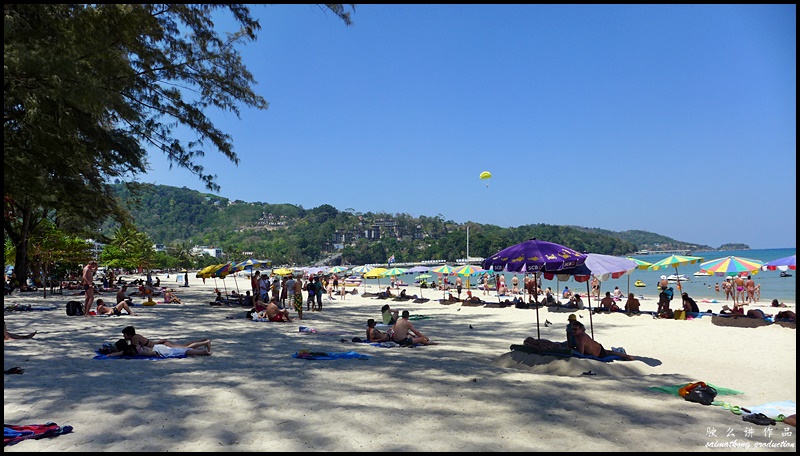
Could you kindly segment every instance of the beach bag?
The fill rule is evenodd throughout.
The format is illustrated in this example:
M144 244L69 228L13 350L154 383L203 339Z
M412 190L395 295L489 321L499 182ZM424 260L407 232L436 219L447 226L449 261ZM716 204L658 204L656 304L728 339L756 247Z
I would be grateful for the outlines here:
M674 313L674 319L677 320L686 320L686 311L684 310L675 310Z
M83 303L76 301L69 301L66 305L66 312L67 316L83 316Z
M700 403L704 405L711 405L717 395L716 389L703 382L694 382L679 389L679 394L683 396L686 401Z

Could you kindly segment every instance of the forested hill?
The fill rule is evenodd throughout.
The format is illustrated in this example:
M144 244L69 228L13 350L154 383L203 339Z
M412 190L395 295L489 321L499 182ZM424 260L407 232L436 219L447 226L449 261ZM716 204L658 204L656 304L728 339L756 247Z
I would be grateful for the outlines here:
M232 201L223 197L188 189L161 185L141 184L135 196L124 185L116 184L115 189L128 208L138 229L148 234L154 243L163 244L172 249L185 250L197 245L216 246L232 257L251 256L273 260L274 264L309 264L340 251L344 263L357 264L385 262L393 254L399 262L435 259L450 261L466 257L466 225L436 217L366 212L341 211L327 204L310 209L290 204L272 204L261 202ZM511 245L533 237L569 246L575 250L614 255L627 255L642 249L657 250L678 249L713 250L712 247L678 241L658 234L641 231L617 232L596 228L539 224L508 228L469 222L470 232L469 256L485 257ZM116 226L109 222L104 225L103 234L111 236Z

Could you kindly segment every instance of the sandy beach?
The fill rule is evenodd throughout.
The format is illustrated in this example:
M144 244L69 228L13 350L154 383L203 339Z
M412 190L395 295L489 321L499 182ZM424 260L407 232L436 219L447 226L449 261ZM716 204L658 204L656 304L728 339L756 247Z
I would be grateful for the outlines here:
M796 329L775 324L757 327L719 326L709 316L688 321L658 320L648 315L600 314L578 311L579 318L606 348L619 347L644 360L607 363L582 358L529 366L519 354L514 359L509 347L537 334L536 309L474 307L439 303L442 291L421 290L428 303L389 301L353 295L323 303L323 312L304 312L305 319L286 323L253 322L245 319L245 307L210 306L216 282L203 283L192 275L189 288L174 288L184 303L133 307L138 316L102 317L67 317L65 302L84 298L70 294L42 297L42 292L16 293L3 299L5 306L16 304L55 309L4 312L4 319L11 333L37 332L35 338L4 342L4 370L19 365L25 373L4 376L4 422L8 424L40 424L51 422L74 427L73 433L6 446L5 451L629 451L796 451L796 428L778 422L776 426L755 425L719 405L704 406L651 388L701 381L745 393L716 398L743 407L796 400ZM212 356L153 360L93 360L97 348L120 338L122 328L129 325L148 338L184 341L207 337L213 340ZM408 348L386 348L351 342L353 337L363 337L367 318L380 319L380 308L384 304L425 317L411 322L438 345ZM541 338L563 342L569 311L538 310ZM291 356L302 350L331 353L358 352L369 359L303 360ZM696 296L700 309L717 311L732 301L704 302ZM656 296L645 294L642 310L656 310ZM778 312L764 301L757 306L770 315ZM315 328L315 335L298 331L300 325ZM249 281L241 277L237 282L243 293ZM497 298L473 291L477 296L497 302ZM228 291L235 287L231 277L225 281ZM408 287L408 294L420 294L419 288ZM114 301L113 292L98 297Z

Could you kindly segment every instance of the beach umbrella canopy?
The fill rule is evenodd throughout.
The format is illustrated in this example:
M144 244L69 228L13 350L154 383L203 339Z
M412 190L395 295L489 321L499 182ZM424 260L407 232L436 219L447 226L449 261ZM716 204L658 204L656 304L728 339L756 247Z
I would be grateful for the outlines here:
M425 273L429 272L432 268L425 266L415 266L408 269L407 268L407 273Z
M796 270L796 254L787 257L781 258L767 262L762 267L763 270L778 270L782 271L791 270Z
M648 262L630 257L627 257L627 259L635 262L637 266L637 269L644 270L646 270L653 264Z
M214 265L210 265L200 270L196 273L196 278L210 278L212 273L214 269L220 267L219 263Z
M482 269L470 264L457 268L452 272L457 275L464 277L478 274L484 270Z
M378 278L378 279L384 275L382 274L388 270L389 269L378 267L374 268L373 268L364 274L364 278Z
M506 248L485 259L481 265L485 269L499 272L503 271L523 273L538 273L544 271L549 271L553 272L576 267L584 263L586 259L585 255L565 246L533 238Z
M651 265L646 269L651 270L657 270L661 268L675 268L677 273L677 268L680 266L685 266L689 264L697 263L703 261L702 257L687 256L679 255L672 255Z
M446 264L441 266L440 266L430 269L431 272L434 272L438 274L452 274L455 269L454 267Z
M352 269L352 272L356 274L365 274L371 271L374 267L367 265L361 265L363 266L358 266Z
M343 266L335 266L327 270L327 273L334 274L344 272L348 270L348 268Z
M231 273L234 265L233 261L225 264L218 265L219 267L213 270L210 277L216 277L224 279L227 275Z
M399 268L395 267L395 268L388 269L383 272L382 276L385 277L394 276L398 276L403 274L407 272L407 269L403 268Z
M285 268L278 268L272 270L272 273L281 276L291 275L295 272L294 271L293 269Z
M424 273L416 276L415 279L419 280L422 279L427 279L433 277L429 274Z
M638 269L635 261L629 259L608 255L588 253L585 262L581 265L574 268L566 269L556 272L544 271L543 276L551 281L557 275L560 281L567 281L571 275L578 282L583 282L588 281L591 277L595 277L601 281L606 281L610 279L617 279Z
M710 273L716 276L721 276L738 275L743 273L752 274L757 274L761 269L764 264L761 261L733 256L726 257L713 260L700 264L700 272Z
M267 261L250 258L234 265L233 269L235 273L236 272L244 270L250 270L258 268L264 266L268 266L270 262Z

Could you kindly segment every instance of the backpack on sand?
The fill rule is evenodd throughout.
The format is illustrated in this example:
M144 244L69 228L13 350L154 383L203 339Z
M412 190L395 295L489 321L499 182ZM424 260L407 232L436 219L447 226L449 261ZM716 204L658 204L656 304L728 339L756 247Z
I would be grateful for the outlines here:
M69 316L83 316L83 303L76 301L69 301L66 305L66 314Z

